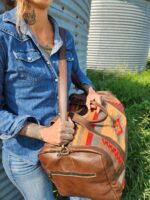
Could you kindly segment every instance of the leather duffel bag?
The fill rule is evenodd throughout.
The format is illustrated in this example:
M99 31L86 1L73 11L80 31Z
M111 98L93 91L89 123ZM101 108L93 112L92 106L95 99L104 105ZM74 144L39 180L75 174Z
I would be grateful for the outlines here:
M66 68L64 49L62 49L61 52L62 56L60 60L59 71L60 71L59 90L60 102L59 100L60 116L62 121L70 116L75 125L75 135L73 141L67 145L55 146L46 143L39 153L39 159L43 168L46 172L50 179L55 185L59 193L63 196L73 196L86 197L95 200L120 200L124 186L125 178L126 145L126 118L123 105L120 102L115 96L110 93L101 91L97 92L102 97L101 103L93 101L92 103L100 107L100 112L98 113L94 110L88 110L85 103L86 101L86 94L72 94L70 98L70 107L69 112L67 112L65 103L67 98L64 93L66 85L65 86L66 80ZM55 123L56 118L53 123Z

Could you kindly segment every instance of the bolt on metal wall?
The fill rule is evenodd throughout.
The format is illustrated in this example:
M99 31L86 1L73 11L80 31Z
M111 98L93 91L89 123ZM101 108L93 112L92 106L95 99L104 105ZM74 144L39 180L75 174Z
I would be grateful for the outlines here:
M69 30L73 35L75 40L76 48L78 55L80 65L81 69L85 72L86 66L87 46L89 23L90 12L91 0L80 0L82 1L76 0L55 0L51 7L49 8L49 12L57 21L59 25ZM0 153L0 200L23 200L23 199L19 192L16 190L7 177L2 166L1 155L1 151ZM0 1L0 13L4 12L6 7L4 5L1 0ZM2 145L0 140L0 150Z
M150 1L140 0L92 0L91 10L90 27L89 33L88 52L88 68L92 68L102 70L112 70L110 71L119 70L126 70L141 71L146 65L147 58L148 54L150 35Z

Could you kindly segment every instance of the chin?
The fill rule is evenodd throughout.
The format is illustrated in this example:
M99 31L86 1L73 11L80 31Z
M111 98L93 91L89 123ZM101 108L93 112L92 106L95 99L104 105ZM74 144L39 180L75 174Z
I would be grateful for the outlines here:
M54 1L50 0L30 0L31 3L36 7L41 9L45 9L49 7L52 3Z

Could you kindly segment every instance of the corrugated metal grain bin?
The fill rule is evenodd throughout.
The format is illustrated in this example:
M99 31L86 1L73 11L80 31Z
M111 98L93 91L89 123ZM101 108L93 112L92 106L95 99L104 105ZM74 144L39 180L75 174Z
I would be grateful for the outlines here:
M66 28L71 31L72 34L74 35L76 47L78 53L79 61L81 67L83 71L85 71L86 65L87 48L87 44L89 25L90 9L91 1L89 0L84 0L78 1L80 0L55 0L52 6L49 10L49 11L55 18L61 26ZM15 189L6 176L3 169L1 161L1 152L0 155L0 200L19 200L23 199L20 195L18 191ZM4 12L5 7L2 3L2 1L0 0L0 13ZM0 150L1 148L1 142L0 144Z
M88 68L92 68L102 70L112 70L110 71L119 70L128 70L141 71L145 67L148 54L149 47L150 25L150 1L140 0L92 0L90 26L88 48Z

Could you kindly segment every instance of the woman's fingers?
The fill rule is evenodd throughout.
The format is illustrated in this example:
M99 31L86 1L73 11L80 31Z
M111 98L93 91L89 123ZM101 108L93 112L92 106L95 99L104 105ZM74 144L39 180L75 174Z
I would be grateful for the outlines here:
M70 119L72 118L68 117L68 121L65 121L64 126L70 128L74 128L75 127L74 122Z
M67 144L71 141L73 140L75 130L74 129L75 126L70 117L68 117L68 121L65 121L62 125L61 123L60 134L60 138L61 144Z
M97 113L99 113L100 109L100 107L95 104L92 103L92 101L95 101L99 103L100 105L102 101L102 96L98 94L95 92L95 93L90 95L90 94L87 96L86 103L87 108L90 110L91 108L96 109Z
M61 135L61 140L65 140L70 141L73 139L73 134L69 133L65 133Z
M66 133L66 134L70 133L68 134L74 134L74 130L75 131L73 127L67 127L66 125L62 125L60 129L62 134Z
M67 144L73 140L74 136L74 130L70 128L66 129L63 133L62 131L60 139L61 140L61 144Z

